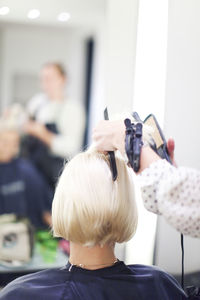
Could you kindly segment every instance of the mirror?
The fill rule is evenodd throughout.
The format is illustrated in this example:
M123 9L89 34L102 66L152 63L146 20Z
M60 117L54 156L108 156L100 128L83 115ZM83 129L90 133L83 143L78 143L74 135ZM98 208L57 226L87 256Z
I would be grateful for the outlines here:
M94 67L99 45L98 41L103 29L105 1L97 0L28 1L24 0L16 1L5 0L0 2L0 109L1 115L0 130L0 225L2 229L0 236L0 276L2 285L21 274L45 268L62 266L66 264L66 258L69 253L69 244L63 240L52 239L49 229L51 222L51 203L56 182L63 167L64 162L87 145L89 121L88 114L91 104L92 82L96 72ZM24 255L20 256L16 255L18 248L24 248ZM20 228L25 228L26 234L23 239L19 233ZM18 222L18 227L13 225ZM33 225L35 230L30 229Z

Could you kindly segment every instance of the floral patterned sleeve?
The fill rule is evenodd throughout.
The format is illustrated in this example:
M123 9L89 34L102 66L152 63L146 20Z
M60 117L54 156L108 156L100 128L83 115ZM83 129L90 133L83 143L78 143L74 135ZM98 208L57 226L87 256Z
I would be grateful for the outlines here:
M170 224L176 229L182 233L194 237L200 237L200 171L184 167L180 167L176 168L168 163L166 160L158 160L150 165L150 167L144 170L138 177L142 195L145 207L150 211L163 216L167 221Z

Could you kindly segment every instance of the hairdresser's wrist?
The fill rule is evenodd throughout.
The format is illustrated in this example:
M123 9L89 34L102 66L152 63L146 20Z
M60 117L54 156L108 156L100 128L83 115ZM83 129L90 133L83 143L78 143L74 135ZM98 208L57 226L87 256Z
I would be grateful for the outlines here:
M116 121L115 127L116 125L116 130L114 131L113 138L113 144L115 151L116 149L120 151L123 156L125 153L125 125L123 120L118 120L120 121Z
M96 149L99 151L113 151L118 150L124 153L124 147L125 131L125 127L123 121L124 120L111 121L107 121L103 120L98 123L98 125L94 128L93 132L93 136L92 137L95 143Z
M161 159L149 146L143 146L141 152L140 164L140 168L138 172L138 174L142 172L145 169L149 167L152 163Z

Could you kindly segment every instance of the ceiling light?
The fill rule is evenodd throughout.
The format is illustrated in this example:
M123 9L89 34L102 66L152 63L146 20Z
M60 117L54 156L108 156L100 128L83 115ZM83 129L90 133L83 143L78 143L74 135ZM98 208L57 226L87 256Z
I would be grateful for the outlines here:
M58 21L63 22L67 22L70 18L71 17L69 13L67 12L61 12L58 16L58 18L57 16Z
M28 18L31 19L35 19L39 17L40 15L40 11L37 9L33 9L29 11L28 14Z
M6 7L1 7L0 10L0 15L3 15L1 16L6 15L8 14L10 10L9 7L8 7L4 6Z

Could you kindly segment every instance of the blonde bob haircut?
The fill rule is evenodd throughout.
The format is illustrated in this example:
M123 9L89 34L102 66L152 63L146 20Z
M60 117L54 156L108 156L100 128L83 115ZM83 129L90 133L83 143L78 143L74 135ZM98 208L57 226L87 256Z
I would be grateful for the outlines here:
M134 235L137 225L137 207L136 209L134 186L133 171L129 169L123 159L116 156L116 160L118 172L117 180L113 183L111 172L107 155L92 150L88 150L75 156L69 163L67 163L60 178L56 189L52 207L52 219L54 236L63 238L70 241L87 246L103 245L116 242L121 243L129 240Z

